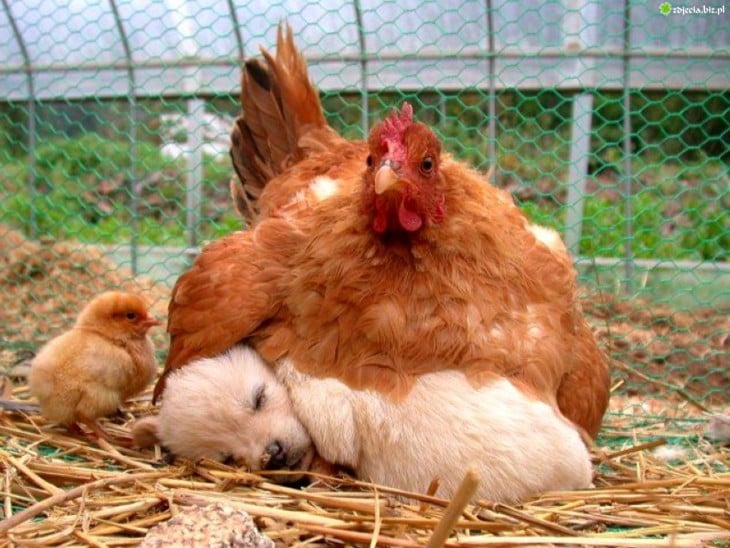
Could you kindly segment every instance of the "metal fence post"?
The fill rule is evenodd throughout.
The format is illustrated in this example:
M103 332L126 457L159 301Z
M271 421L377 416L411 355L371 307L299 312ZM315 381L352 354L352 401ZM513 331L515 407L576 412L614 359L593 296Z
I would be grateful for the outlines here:
M198 233L201 216L203 171L203 154L202 150L204 141L203 129L204 125L205 101L201 100L198 95L201 86L200 77L200 66L196 63L192 63L186 68L181 84L183 94L186 98L186 143L184 156L187 164L186 183L186 221L187 243L190 248L198 246ZM189 12L189 5L181 1L176 10L172 12L176 20L176 27L182 37L178 49L182 57L194 62L199 56L199 48L193 26L194 19Z
M204 141L203 130L203 122L205 110L205 101L198 99L189 99L187 103L187 119L188 123L186 149L185 157L187 164L186 189L186 225L188 236L188 246L195 248L198 244L198 233L201 217L203 170L203 145Z
M494 34L493 7L492 0L486 0L487 36L488 56L487 60L488 80L488 147L487 151L488 155L489 169L493 169L492 176L494 182L496 180L497 174L496 131L497 120L496 107L496 59Z
M10 8L8 0L1 0L14 36L18 44L23 59L28 91L27 107L28 111L28 154L30 163L28 176L30 209L29 216L29 234L30 238L36 238L38 230L36 217L35 204L37 193L36 158L36 96L34 86L32 62L27 48Z
M622 64L623 94L623 174L622 174L624 194L625 234L624 256L625 292L630 295L632 288L632 279L634 268L634 261L632 245L633 241L632 203L633 189L631 155L631 136L632 132L631 119L631 92L630 88L631 54L631 8L629 0L624 0L623 29L623 49Z
M582 93L574 96L572 108L572 133L569 163L567 204L565 231L564 237L567 248L574 257L578 257L580 253L580 245L586 188L586 181L588 170L593 102L593 95L589 93Z
M127 98L129 105L129 131L130 153L130 165L127 177L130 187L131 202L130 215L131 219L130 252L132 272L135 276L138 272L138 243L139 221L138 216L139 210L140 190L137 181L137 127L136 104L136 83L130 44L126 35L117 5L115 0L109 0L123 47L127 64L128 85L129 89Z
M362 11L359 0L353 0L358 36L360 55L361 80L360 84L361 88L361 119L362 135L367 137L369 130L369 100L367 66L367 58Z
M597 43L598 6L594 0L571 0L566 2L567 9L563 22L563 46L566 52L575 52L579 54L573 61L573 81L583 90L573 97L572 108L571 141L567 182L567 208L564 238L567 248L574 257L579 257L589 160L591 149L592 119L594 98L592 93L584 90L593 87L595 60L593 56L584 57L580 54L595 47Z

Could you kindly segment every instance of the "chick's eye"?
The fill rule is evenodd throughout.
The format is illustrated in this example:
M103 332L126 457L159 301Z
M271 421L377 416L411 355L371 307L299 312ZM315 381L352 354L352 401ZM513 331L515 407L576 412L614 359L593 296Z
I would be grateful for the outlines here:
M372 167L373 163L373 160L372 155L368 155L366 161L366 163L368 167Z
M137 314L134 312L127 312L125 315L126 319L133 321L137 319Z
M264 386L260 386L256 391L254 399L253 411L259 411L263 407L266 401L266 397L265 390Z
M421 171L427 174L431 173L434 167L434 162L432 158L433 157L427 156L422 160L420 167Z

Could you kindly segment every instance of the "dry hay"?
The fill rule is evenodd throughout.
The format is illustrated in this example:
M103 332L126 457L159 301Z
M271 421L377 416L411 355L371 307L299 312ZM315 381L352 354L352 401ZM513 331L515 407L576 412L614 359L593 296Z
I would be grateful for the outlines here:
M422 494L410 494L341 477L314 476L312 484L299 488L270 483L267 479L219 463L178 461L168 465L159 450L137 451L72 438L37 415L0 413L0 436L2 440L2 508L7 520L0 524L0 530L15 546L60 545L116 546L137 544L148 530L189 506L221 503L235 510L245 510L276 544L423 546L442 524L449 546L495 545L676 546L728 545L730 534L730 449L703 436L707 420L689 404L660 409L661 403L615 398L594 456L597 471L594 490L548 493L518 506L483 501L471 505L456 500L454 508L447 512L448 501ZM107 422L110 431L127 433L133 416L147 412L149 394L131 404L127 418ZM661 457L657 448L666 442L675 448ZM24 400L27 389L19 386L13 395Z

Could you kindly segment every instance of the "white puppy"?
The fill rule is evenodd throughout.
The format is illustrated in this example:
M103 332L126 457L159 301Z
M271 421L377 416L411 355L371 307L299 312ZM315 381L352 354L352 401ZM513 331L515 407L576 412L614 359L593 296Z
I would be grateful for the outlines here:
M295 415L286 389L256 352L245 346L240 345L217 357L198 360L173 373L168 377L159 414L138 420L133 427L133 437L137 446L146 448L158 442L176 455L192 459L208 458L221 461L231 460L252 471L263 470L307 470L314 455L314 449L309 436L302 424ZM294 481L295 477L287 477L286 481Z
M506 378L497 379L478 389L472 387L462 372L446 370L421 376L403 401L393 402L375 391L353 390L336 379L315 377L300 373L286 358L276 365L278 378L287 386L294 409L310 433L320 456L327 461L352 468L359 478L409 491L425 492L432 480L439 479L440 485L437 496L452 498L467 469L473 469L481 479L476 497L501 502L518 502L546 491L589 488L592 478L592 467L589 453L576 429L554 406L523 393Z

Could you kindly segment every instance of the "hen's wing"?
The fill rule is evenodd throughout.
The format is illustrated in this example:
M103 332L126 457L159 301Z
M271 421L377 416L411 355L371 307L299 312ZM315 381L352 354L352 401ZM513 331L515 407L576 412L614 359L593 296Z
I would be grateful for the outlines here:
M301 233L288 220L272 218L263 220L253 230L234 233L207 246L190 269L178 279L173 289L168 316L168 331L170 335L170 347L163 372L154 389L154 401L158 399L164 389L166 376L171 372L198 358L217 355L249 336L262 324L274 316L281 301L281 278L291 268L287 262L303 245Z
M610 395L610 373L606 357L598 346L592 332L585 321L581 321L574 336L573 353L573 367L562 379L557 394L557 402L560 409L567 418L584 429L592 438L596 437L600 428L603 416L607 408Z
M607 358L601 350L589 326L585 320L579 302L577 280L572 258L557 232L532 224L527 224L528 228L539 241L550 250L555 260L551 263L543 258L532 262L533 269L546 264L550 264L549 273L539 276L543 283L548 283L550 288L561 290L572 288L567 294L568 320L563 327L563 336L569 337L569 348L565 359L561 360L563 367L557 371L560 382L556 393L558 407L566 417L586 431L592 438L596 437L608 404L610 389L610 376ZM558 298L557 303L564 299Z

